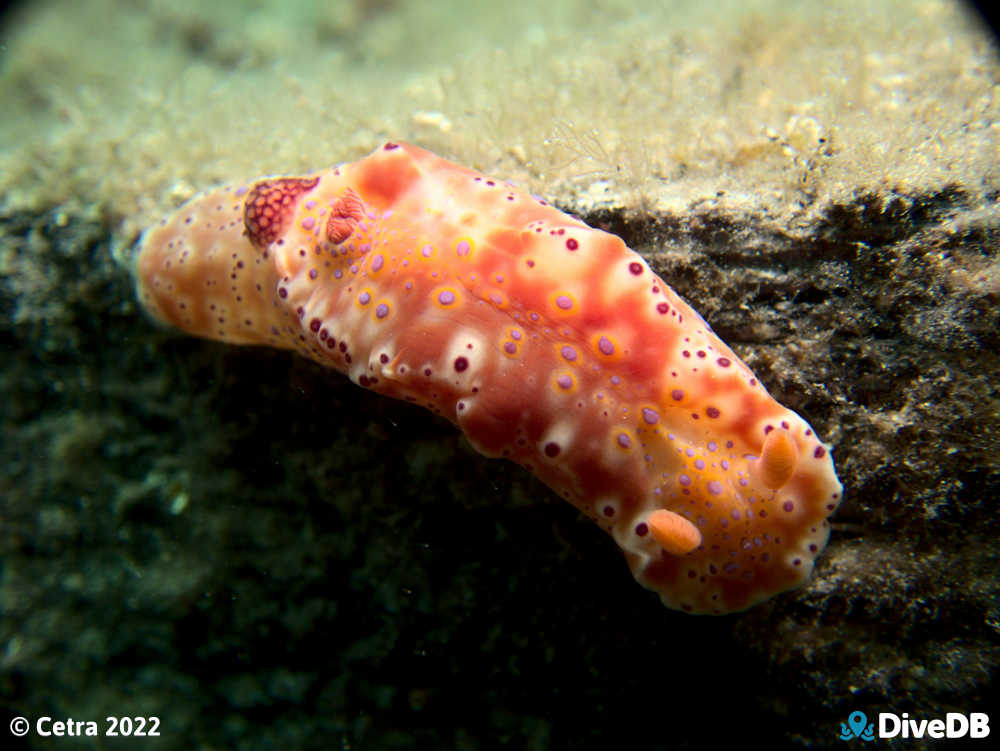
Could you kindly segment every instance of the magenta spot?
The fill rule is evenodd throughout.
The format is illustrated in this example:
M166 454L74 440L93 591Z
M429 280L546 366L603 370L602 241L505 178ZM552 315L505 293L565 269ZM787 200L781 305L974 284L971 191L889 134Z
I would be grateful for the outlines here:
M710 418L718 418L720 415L720 411L718 408L710 406L711 407L706 408L706 415Z
M691 485L692 480L689 475L685 474L681 474L678 479L679 484L686 487Z
M310 269L309 274L309 278L313 280L317 279L318 273L317 269Z
M579 246L577 240L573 238L568 238L565 243L567 248L571 251L577 250Z
M440 292L438 298L439 303L443 305L451 305L455 300L455 296L453 292L449 290L445 290Z
M432 255L432 245L426 245L421 249L421 253L423 257L428 258Z
M561 354L565 360L572 362L577 359L577 354L574 348L568 345L562 347Z
M647 424L652 425L656 424L659 420L659 416L657 412L651 409L647 408L642 408L642 415L643 419Z
M723 357L717 358L717 364L721 367L728 367L731 365L731 361L727 358Z
M375 311L376 317L380 319L385 318L389 313L389 307L386 303L381 303L377 305Z
M309 327L311 331L315 333L319 331L321 324L321 319L315 318L310 321Z
M610 517L614 516L615 511L614 507L608 505L603 508L603 513L606 517Z
M560 388L565 389L570 389L573 382L571 377L567 375L561 375L556 379L558 384Z
M470 246L469 242L463 240L456 244L456 252L458 256L466 256L470 251Z
M619 433L617 436L617 442L620 447L625 448L629 448L632 442L629 436L625 433Z
M662 302L657 304L656 308L659 314L666 314L669 310L669 304Z
M817 446L814 452L814 458L820 459L824 457L826 453L825 447L821 446Z
M680 389L674 389L671 393L672 398L676 401L681 401L684 397L684 391Z
M629 264L629 270L631 274L636 275L640 275L642 272L642 265L637 262L633 262Z
M560 309L567 310L571 309L573 305L571 298L567 296L563 295L559 295L556 299L556 304Z
M559 455L561 448L558 443L552 442L548 442L544 448L544 452L547 457L553 458Z
M383 353L379 356L380 363L385 364L389 362L389 358L387 354Z
M278 289L278 293L279 297L283 299L287 298L288 293L286 288L282 287Z
M504 342L504 349L506 353L513 355L517 353L517 347L515 343L511 341Z
M374 272L378 271L382 268L384 263L384 257L380 254L378 254L373 257L371 265L371 270Z
M641 537L645 536L648 532L648 527L646 523L642 522L636 525L635 530L636 535Z
M383 147L385 151L390 151L399 148L399 145L395 143L389 142L387 142Z
M361 293L358 298L358 302L362 305L366 305L370 302L371 296L369 292L365 291L365 292Z
M696 353L698 358L705 358L706 356L706 352L702 350L698 350Z
M789 501L785 501L782 505L782 507L785 512L789 512L793 511L794 507L793 502Z
M682 356L686 358L690 358L691 357L691 353L687 350L683 350L682 352Z
M466 357L461 356L456 358L454 362L454 368L457 372L461 372L465 371L468 367L469 363Z
M721 495L723 488L721 482L713 480L708 483L707 486L708 492L713 495Z

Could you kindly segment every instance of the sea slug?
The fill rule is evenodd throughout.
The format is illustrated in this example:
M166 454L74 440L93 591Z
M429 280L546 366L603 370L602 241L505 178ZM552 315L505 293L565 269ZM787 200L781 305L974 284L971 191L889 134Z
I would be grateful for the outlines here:
M705 321L616 236L588 226L532 195L410 145L389 142L364 159L302 177L275 177L201 194L142 235L135 262L138 297L152 316L194 335L227 342L290 348L376 392L422 405L454 422L479 452L516 461L609 532L623 551L635 578L670 607L697 614L739 611L805 581L830 532L827 519L842 498L830 451L801 416L781 406Z

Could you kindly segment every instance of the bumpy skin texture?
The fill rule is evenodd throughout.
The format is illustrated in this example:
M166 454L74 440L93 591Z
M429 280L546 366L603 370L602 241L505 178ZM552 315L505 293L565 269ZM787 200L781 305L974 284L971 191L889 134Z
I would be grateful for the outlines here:
M528 194L407 144L387 144L364 159L301 178L266 178L247 188L225 188L199 196L143 235L136 265L138 297L153 316L199 337L293 349L375 391L422 405L456 423L480 453L517 461L609 532L623 550L636 579L671 607L698 614L738 611L805 581L829 533L827 518L839 503L842 490L829 452L802 417L775 402L752 373L689 306L616 236L591 228Z

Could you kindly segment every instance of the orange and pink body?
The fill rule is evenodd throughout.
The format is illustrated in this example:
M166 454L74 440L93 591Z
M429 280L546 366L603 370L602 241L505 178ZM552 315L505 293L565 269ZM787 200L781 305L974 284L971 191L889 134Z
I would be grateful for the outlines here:
M804 582L828 536L828 521L842 494L829 451L802 417L778 404L749 369L688 305L616 236L593 228L522 191L407 144L387 144L362 160L303 177L266 178L244 188L225 188L199 196L143 235L136 266L139 299L155 317L197 336L231 342L289 348L384 395L422 405L454 422L479 452L519 463L608 531L623 550L636 579L673 608L702 614L737 611Z

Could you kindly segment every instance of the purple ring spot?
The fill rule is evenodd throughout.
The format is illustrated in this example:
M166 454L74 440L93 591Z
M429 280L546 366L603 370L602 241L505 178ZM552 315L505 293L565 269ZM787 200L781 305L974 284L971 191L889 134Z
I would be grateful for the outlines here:
M465 371L468 367L469 363L467 357L461 356L456 358L454 362L454 368L457 372L461 372Z
M706 408L706 415L710 418L718 418L720 415L720 411L718 408L709 406L711 407Z
M432 245L426 245L421 249L421 253L423 257L428 258L432 255Z
M386 303L381 303L377 305L375 312L377 318L381 319L386 317L389 313L389 307Z
M794 505L792 501L785 501L782 505L783 510L786 512L790 512L794 510Z
M713 480L708 483L707 486L708 492L713 495L721 495L723 488L721 482Z
M456 251L457 255L462 256L468 255L470 251L470 246L469 242L463 240L456 244Z
M517 329L510 329L510 335L513 340L518 341L521 339L522 335L521 331Z
M643 419L647 424L652 425L656 424L659 420L659 416L657 412L651 409L647 408L642 408L642 415Z
M553 458L559 455L561 448L558 443L550 442L545 445L544 450L545 455L550 458Z
M504 348L505 352L512 355L517 353L517 346L513 341L508 341L504 343Z
M301 225L303 229L308 230L312 230L315 225L315 220L313 216L308 216L302 220Z
M455 294L450 290L445 290L439 293L438 300L442 305L449 305L455 302Z
M568 345L562 347L561 351L562 357L566 360L571 362L577 360L577 354L574 348Z
M371 296L369 292L365 291L359 295L358 300L361 305L366 305L370 302Z
M684 391L680 389L674 389L671 393L672 398L676 401L681 401L684 397Z
M625 433L619 433L617 436L617 444L623 448L629 448L631 445L631 438Z
M573 306L572 299L565 295L559 295L556 299L556 304L560 309L565 310L570 310Z
M681 474L678 479L679 485L686 487L691 485L691 479L689 475L685 474Z
M562 375L557 378L557 384L563 389L570 389L572 385L572 378L567 375Z
M380 254L378 254L373 257L371 265L371 269L373 272L378 271L382 268L384 263L384 257Z
M697 459L694 463L695 468L699 470L704 470L706 465L705 461L701 459Z
M601 336L598 342L598 348L601 353L607 356L610 356L614 354L615 350L614 344L605 336Z

